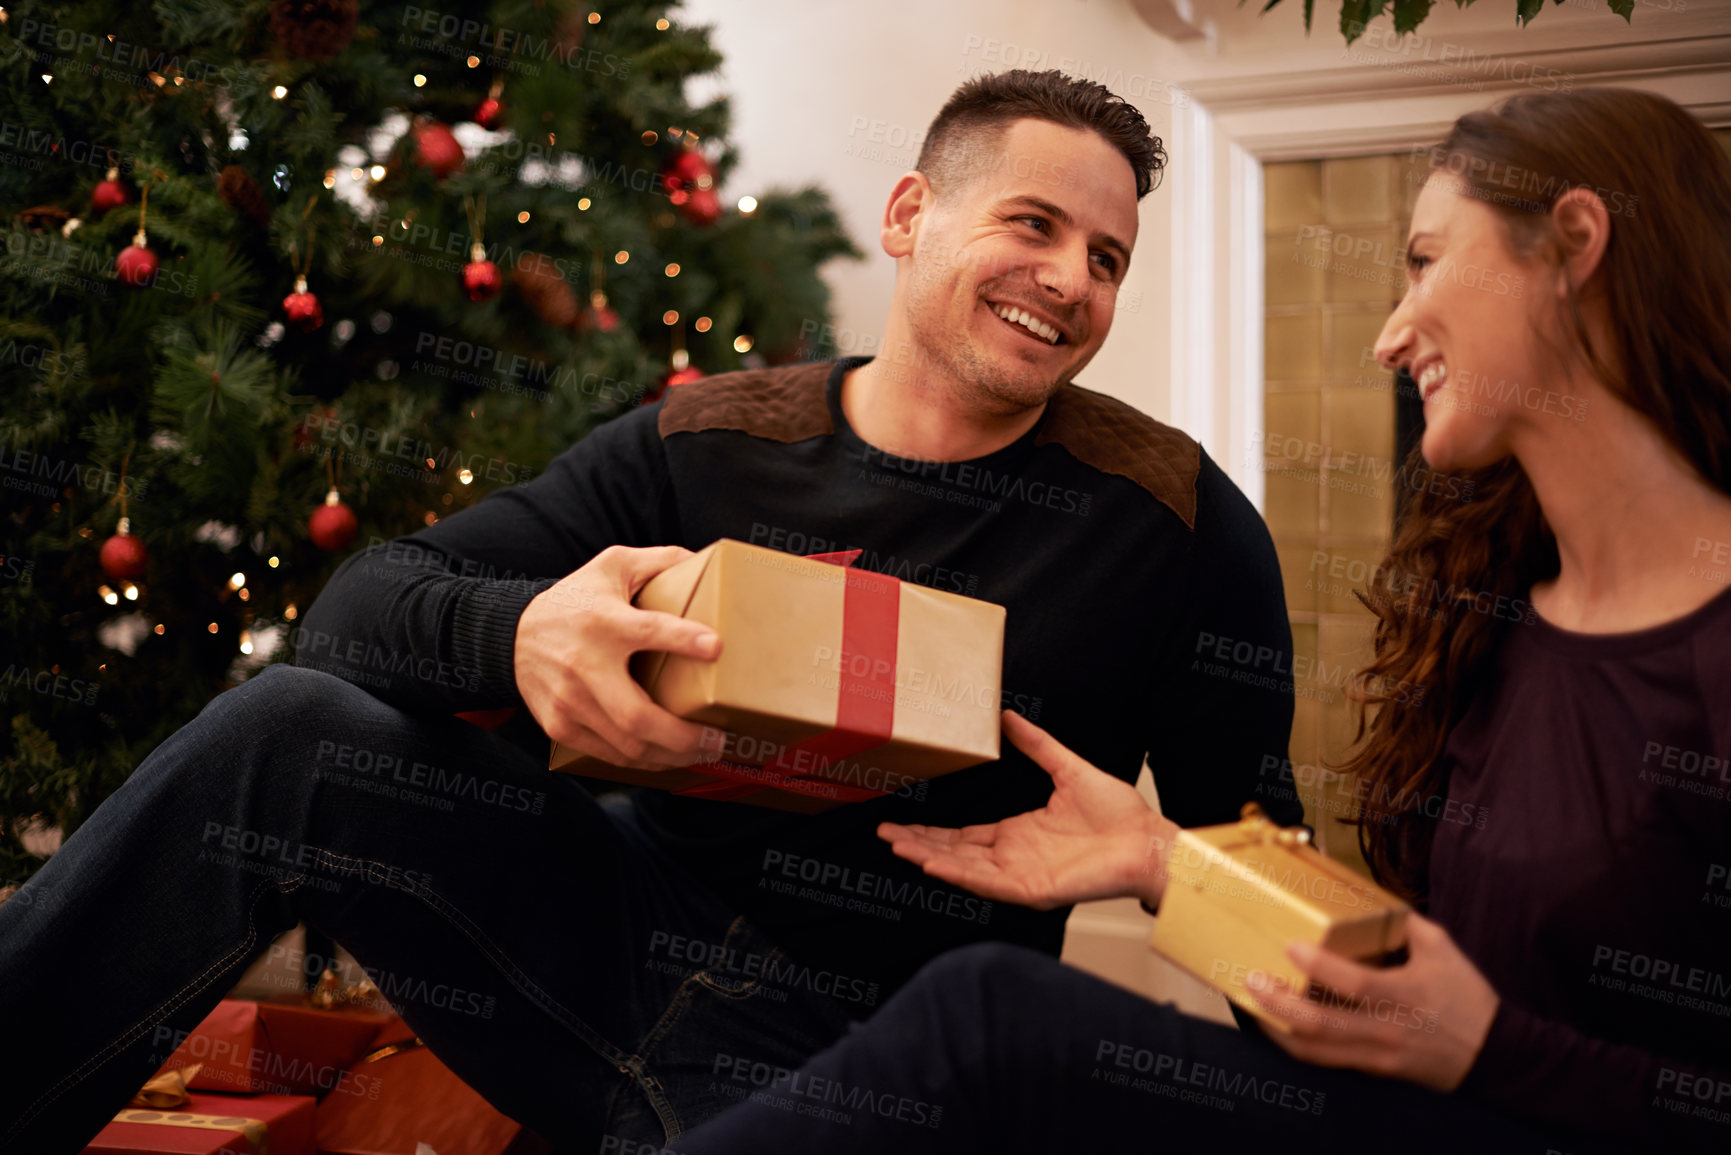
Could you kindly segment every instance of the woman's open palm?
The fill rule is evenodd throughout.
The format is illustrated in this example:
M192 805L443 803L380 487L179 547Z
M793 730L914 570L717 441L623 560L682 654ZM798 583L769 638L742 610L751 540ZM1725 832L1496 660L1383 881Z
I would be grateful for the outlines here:
M1042 728L1007 710L1002 725L1011 742L1051 775L1055 788L1045 807L991 824L954 828L881 823L877 831L898 856L920 865L927 874L985 897L1047 910L1086 900L1129 894L1156 901L1164 880L1164 858L1176 826L1157 815L1133 786L1103 772L1061 744Z

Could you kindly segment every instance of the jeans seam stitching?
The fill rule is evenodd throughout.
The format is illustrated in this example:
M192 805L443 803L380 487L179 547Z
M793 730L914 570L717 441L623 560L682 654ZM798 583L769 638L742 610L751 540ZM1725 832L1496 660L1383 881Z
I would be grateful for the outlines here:
M661 1016L639 1042L639 1054L636 1058L647 1074L648 1067L642 1056L650 1052L681 1020L693 1001L696 987L701 987L733 1001L755 994L762 983L761 979L752 979L752 986L741 992L731 992L716 986L707 980L708 970L704 969L686 978L680 985ZM672 1142L684 1133L682 1122L670 1097L643 1086L640 1079L638 1084L663 1124L665 1142ZM735 935L745 936L746 919L742 914L734 918L723 938L723 948L733 941ZM780 952L778 947L771 949L766 958L773 958Z
M213 963L163 1003L41 1094L9 1128L7 1136L20 1133L46 1108L142 1035L144 1030L158 1024L208 985L214 972L218 972L238 955L243 955L257 939L258 934L254 919L257 906L267 889L276 888L282 895L299 888L307 876L303 874L286 883L263 879L255 885L247 914L247 935L233 950Z
M637 1053L631 1056L632 1067L629 1072L633 1082L644 1095L662 1125L665 1139L670 1142L682 1132L678 1115L670 1097L661 1090L662 1084L650 1074L650 1067L644 1056L682 1019L692 1003L692 977L682 982L660 1017L639 1042ZM653 1082L653 1087L646 1084L646 1080Z
M627 1055L602 1037L580 1017L572 1012L529 977L527 972L489 938L468 916L442 895L418 881L412 881L404 890L440 915L474 944L511 985L558 1020L602 1058L619 1067L627 1061ZM366 867L378 866L387 870L386 865L369 859L356 858L318 847L308 847L327 865L343 873L363 873Z

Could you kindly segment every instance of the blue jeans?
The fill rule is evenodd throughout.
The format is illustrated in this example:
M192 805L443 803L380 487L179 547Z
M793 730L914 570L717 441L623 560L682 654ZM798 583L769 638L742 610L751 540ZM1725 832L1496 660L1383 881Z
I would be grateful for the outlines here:
M984 943L949 952L926 966L872 1017L796 1071L753 1067L721 1068L716 1073L738 1105L668 1147L618 1145L618 1155L764 1155L809 1152L912 1155L1120 1152L1310 1153L1379 1152L1517 1155L1587 1155L1611 1151L1576 1133L1549 1133L1468 1100L1353 1071L1313 1066L1291 1058L1264 1037L1190 1017L1018 946Z
M511 745L460 719L411 716L332 676L279 664L223 695L157 749L0 911L0 1020L27 1063L0 1085L0 1151L76 1152L120 1107L278 935L302 919L351 951L430 1049L497 1107L564 1148L594 1151L667 1143L733 1102L713 1077L716 1068L751 1061L794 1067L847 1030L850 1008L810 989L763 977L790 973L776 947L646 838L623 795L596 796Z

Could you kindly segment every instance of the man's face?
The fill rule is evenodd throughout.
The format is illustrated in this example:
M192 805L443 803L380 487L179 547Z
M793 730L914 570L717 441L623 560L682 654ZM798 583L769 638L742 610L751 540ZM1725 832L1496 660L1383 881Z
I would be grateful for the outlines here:
M972 401L993 412L1013 413L1042 404L1091 360L1108 333L1138 227L1134 174L1127 159L1101 135L1025 118L1012 123L997 140L976 149L919 214L905 281L906 321L921 354L960 382ZM1027 313L1034 326L1015 318Z

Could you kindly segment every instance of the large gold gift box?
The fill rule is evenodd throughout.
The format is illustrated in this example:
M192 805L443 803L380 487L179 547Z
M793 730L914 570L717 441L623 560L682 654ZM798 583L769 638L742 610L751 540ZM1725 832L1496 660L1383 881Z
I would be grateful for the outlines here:
M1180 831L1168 855L1168 880L1149 942L1150 948L1209 985L1272 1028L1286 1033L1290 1025L1267 1014L1252 998L1253 982L1325 1003L1329 992L1315 988L1285 954L1288 941L1302 939L1366 964L1387 963L1405 946L1408 905L1342 864L1315 850L1303 828L1281 828L1269 820L1255 803L1247 803L1240 822Z
M1005 610L1000 606L849 567L854 554L804 558L723 538L649 580L634 601L639 608L676 614L716 628L724 645L714 662L649 651L634 656L631 671L655 702L677 715L727 732L720 758L681 769L647 771L618 767L555 744L549 766L555 770L684 794L810 813L886 795L923 797L925 780L999 757L1001 675Z

